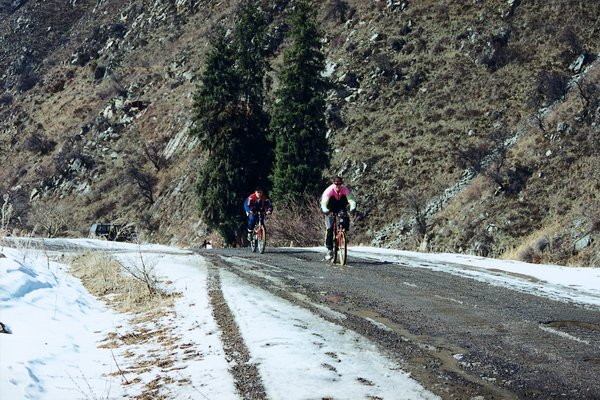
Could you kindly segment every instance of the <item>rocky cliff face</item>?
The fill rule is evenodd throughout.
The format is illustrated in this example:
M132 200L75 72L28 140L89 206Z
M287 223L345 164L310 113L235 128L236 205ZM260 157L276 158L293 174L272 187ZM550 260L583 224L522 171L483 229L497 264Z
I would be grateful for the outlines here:
M324 33L328 75L335 84L328 100L329 137L333 150L332 168L326 174L340 173L355 188L363 218L355 223L354 240L365 244L437 251L461 251L492 256L507 255L533 261L598 265L598 232L600 228L599 98L597 57L600 4L570 0L559 2L456 1L449 5L435 2L329 0L314 2ZM9 229L40 233L81 235L92 221L135 222L147 239L184 245L202 242L208 234L196 214L193 187L203 156L188 133L191 122L191 98L202 70L208 34L217 23L232 24L236 2L189 0L165 1L72 0L68 1L0 1L0 163L0 192L4 195L5 215L11 204ZM285 15L293 0L265 1L271 18L275 70L282 44Z

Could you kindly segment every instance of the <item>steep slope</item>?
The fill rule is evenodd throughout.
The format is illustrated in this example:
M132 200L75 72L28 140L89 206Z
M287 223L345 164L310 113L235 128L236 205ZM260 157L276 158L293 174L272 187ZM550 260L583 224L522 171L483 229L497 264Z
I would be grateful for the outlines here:
M600 4L573 0L558 2L487 1L421 2L332 0L315 3L324 34L329 76L336 85L329 98L328 118L333 167L324 174L342 173L356 191L363 218L355 223L353 241L400 248L469 252L492 256L508 255L531 260L597 265L600 211L598 146L599 126L597 71L590 68L597 54ZM47 232L67 225L78 236L93 220L135 222L147 239L182 244L199 243L208 235L196 214L193 187L202 156L189 136L191 97L202 69L208 34L216 23L232 24L236 2L200 1L77 1L59 13L56 1L3 2L0 6L0 63L4 93L0 99L0 163L0 190L13 206L11 228ZM265 2L273 20L273 48L280 52L284 15L294 3L289 0ZM486 156L503 149L501 169L488 159L475 171L465 172L465 163L476 148L483 148ZM565 97L565 82L578 78L582 85L572 85ZM503 145L508 138L515 138L515 144Z

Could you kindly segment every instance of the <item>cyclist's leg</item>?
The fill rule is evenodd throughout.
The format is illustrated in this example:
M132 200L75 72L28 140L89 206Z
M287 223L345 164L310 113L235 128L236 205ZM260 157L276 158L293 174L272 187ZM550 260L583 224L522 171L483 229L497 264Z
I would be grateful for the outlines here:
M349 215L346 209L345 208L342 210L344 215L343 222L341 227L346 230L347 233L349 231L350 221Z
M335 217L326 216L325 218L326 232L326 236L325 245L328 251L332 251L333 249L333 218Z
M256 224L256 215L252 213L251 212L248 216L247 232L248 236L248 240L252 240L251 239L252 232Z

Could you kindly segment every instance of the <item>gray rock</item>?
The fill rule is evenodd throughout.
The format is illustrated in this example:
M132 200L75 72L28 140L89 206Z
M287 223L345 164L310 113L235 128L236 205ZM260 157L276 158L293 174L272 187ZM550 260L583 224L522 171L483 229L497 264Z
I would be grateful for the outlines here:
M593 240L590 234L586 234L586 235L582 237L575 242L574 247L575 251L580 251L589 246L590 246Z

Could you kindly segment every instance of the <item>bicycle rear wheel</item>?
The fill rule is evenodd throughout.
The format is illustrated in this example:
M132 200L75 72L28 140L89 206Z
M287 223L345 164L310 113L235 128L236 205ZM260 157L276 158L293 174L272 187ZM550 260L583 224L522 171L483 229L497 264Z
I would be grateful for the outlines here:
M340 265L345 265L347 260L347 239L346 232L343 230L339 232L337 240L338 243L337 248L338 246L339 260Z
M263 254L265 252L266 244L266 230L264 226L265 225L261 225L257 228L256 241L259 253Z

